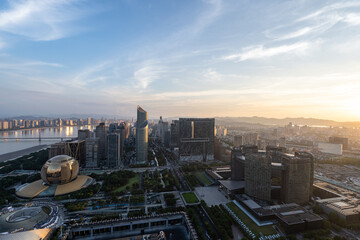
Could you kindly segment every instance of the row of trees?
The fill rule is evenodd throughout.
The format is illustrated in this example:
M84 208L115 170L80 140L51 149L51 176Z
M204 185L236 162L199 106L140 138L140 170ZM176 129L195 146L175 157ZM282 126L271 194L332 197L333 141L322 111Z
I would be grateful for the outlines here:
M233 239L232 228L231 228L233 220L226 210L218 206L214 206L208 207L204 201L201 201L201 204L208 214L212 220L216 227L220 236L222 236L222 239L229 239L229 240Z
M75 202L72 202L64 203L64 206L69 212L78 211L84 210L86 206L89 203L86 201L79 201Z
M0 174L5 174L10 172L14 170L20 170L18 169L27 170L33 170L40 171L45 162L48 160L48 151L47 149L32 153L28 155L25 155L21 157L11 161L3 162L0 163Z

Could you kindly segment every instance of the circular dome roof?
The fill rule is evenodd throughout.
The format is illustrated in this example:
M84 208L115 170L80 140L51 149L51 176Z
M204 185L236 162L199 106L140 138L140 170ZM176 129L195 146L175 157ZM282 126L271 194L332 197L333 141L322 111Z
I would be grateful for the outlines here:
M64 184L70 182L76 178L78 174L79 170L79 164L77 160L69 156L65 155L58 155L48 160L43 166L41 170L41 177L44 182L48 184Z

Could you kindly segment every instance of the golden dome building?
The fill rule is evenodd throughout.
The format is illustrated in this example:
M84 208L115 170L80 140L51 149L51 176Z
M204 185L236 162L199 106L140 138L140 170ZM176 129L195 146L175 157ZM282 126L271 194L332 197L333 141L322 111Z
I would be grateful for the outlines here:
M94 179L88 176L82 175L78 175L79 171L79 164L77 160L69 156L65 155L58 155L48 160L43 166L41 170L41 179L29 184L28 183L21 186L17 189L16 194L17 196L25 198L57 196L70 193L85 188L94 183Z

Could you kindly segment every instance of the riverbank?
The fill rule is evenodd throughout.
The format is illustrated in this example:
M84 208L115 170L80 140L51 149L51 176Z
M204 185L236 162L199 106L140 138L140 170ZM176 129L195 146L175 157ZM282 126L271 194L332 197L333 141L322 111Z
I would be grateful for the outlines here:
M85 125L70 125L54 126L50 126L34 127L25 128L9 129L0 129L0 133L3 132L9 132L23 130L35 130L39 129L54 128L71 127L79 127L77 128L86 127L96 127L96 124L87 125L87 124Z
M29 154L40 150L48 147L50 145L44 144L43 145L39 145L32 147L27 148L22 150L12 152L3 154L0 155L0 162L9 161L9 160L13 160L20 157L24 155L28 155Z

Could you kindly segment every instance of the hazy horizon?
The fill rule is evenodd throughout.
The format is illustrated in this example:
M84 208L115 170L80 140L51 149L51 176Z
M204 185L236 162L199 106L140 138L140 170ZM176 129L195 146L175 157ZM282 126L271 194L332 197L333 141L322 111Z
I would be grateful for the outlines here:
M53 1L15 0L0 2L0 116L73 114L101 113L109 115L136 116L136 105L141 105L153 119L158 116L237 117L261 116L271 118L298 117L328 119L339 121L360 121L359 73L360 41L360 1L277 1L197 0L144 2L139 0L105 1L91 1L59 0Z

